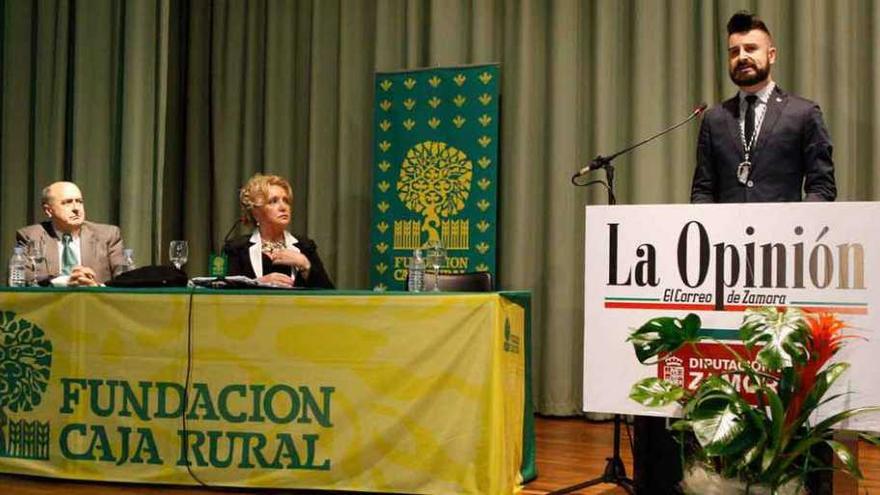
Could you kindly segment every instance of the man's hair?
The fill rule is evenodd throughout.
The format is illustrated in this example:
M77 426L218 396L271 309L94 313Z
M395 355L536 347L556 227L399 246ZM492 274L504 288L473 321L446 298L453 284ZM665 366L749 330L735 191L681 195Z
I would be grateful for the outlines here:
M739 11L731 16L727 24L727 32L729 36L735 33L745 33L754 30L760 30L764 32L769 36L772 36L764 21L757 16L747 11Z
M52 186L51 184L49 185L44 187L41 192L41 200L43 205L47 205L50 204L51 200L51 190Z

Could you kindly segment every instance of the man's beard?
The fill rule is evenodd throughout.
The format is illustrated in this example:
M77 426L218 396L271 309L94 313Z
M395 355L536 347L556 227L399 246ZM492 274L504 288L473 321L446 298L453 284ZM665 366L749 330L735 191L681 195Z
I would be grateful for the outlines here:
M751 86L766 80L769 77L770 69L769 63L762 68L752 63L742 63L729 72L731 80L738 86ZM737 69L744 65L750 67L754 70L754 74L740 73Z

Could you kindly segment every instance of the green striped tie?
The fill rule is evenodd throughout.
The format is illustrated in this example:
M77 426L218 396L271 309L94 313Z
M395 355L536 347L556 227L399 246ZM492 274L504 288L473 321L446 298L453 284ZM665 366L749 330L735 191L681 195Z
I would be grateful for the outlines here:
M72 236L67 233L62 235L63 250L62 253L62 267L61 271L62 275L70 275L73 268L78 262L71 246L72 240Z

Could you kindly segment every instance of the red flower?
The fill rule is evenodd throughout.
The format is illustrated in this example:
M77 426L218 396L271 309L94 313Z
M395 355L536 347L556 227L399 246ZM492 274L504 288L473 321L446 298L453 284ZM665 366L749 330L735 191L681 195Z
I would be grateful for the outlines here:
M805 315L808 333L806 341L807 361L802 365L795 365L795 374L799 379L788 407L785 424L789 426L799 417L804 401L814 386L819 372L832 356L840 349L843 339L850 337L841 331L847 326L833 314L825 312L817 315Z

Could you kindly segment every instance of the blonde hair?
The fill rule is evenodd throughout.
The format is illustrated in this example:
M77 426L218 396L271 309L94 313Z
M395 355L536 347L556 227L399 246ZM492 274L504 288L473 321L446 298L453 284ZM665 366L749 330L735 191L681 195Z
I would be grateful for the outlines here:
M256 225L252 210L257 207L263 206L269 195L269 190L271 186L278 186L284 188L287 193L289 199L293 201L293 194L291 185L283 178L277 175L263 175L258 173L251 177L240 191L239 197L242 215L241 219L243 224L248 225Z

